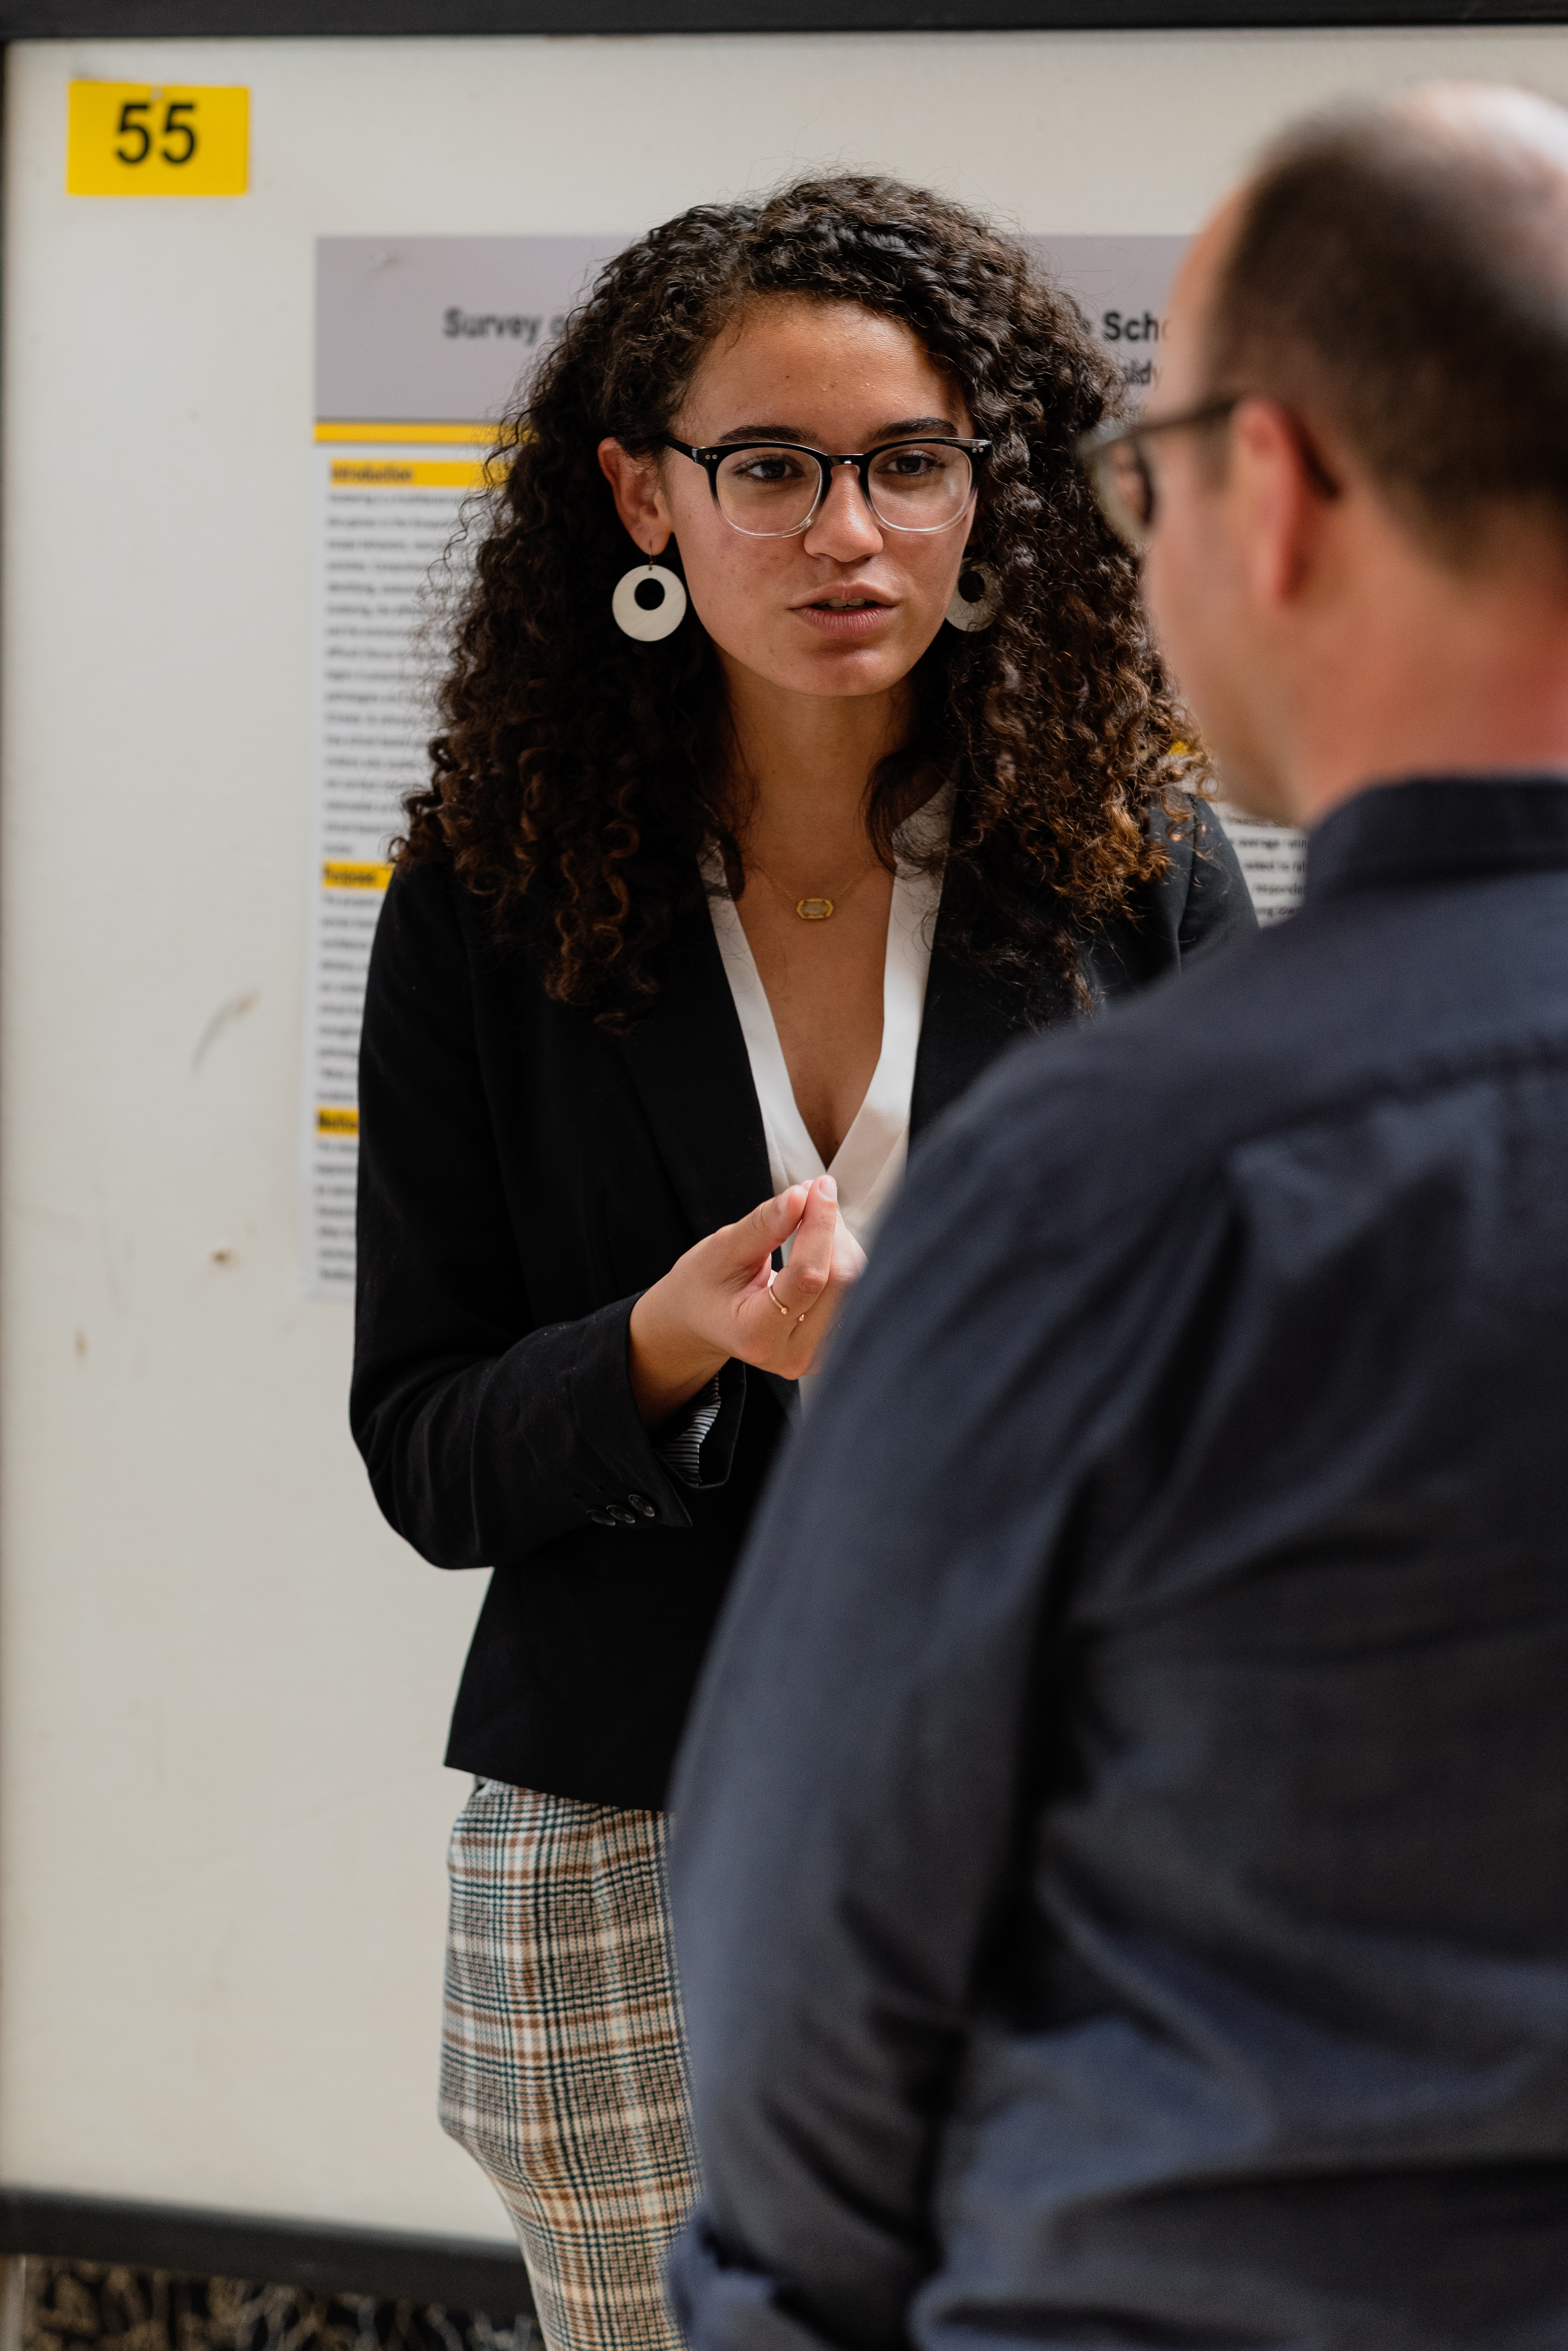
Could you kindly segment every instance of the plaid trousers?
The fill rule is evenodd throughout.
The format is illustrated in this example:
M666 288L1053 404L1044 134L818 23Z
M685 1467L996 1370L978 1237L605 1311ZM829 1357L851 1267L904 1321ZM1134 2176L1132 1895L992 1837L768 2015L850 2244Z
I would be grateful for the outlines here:
M664 1814L596 1805L481 1780L459 1814L453 1834L440 2114L444 2128L476 2158L497 2187L522 2244L549 2351L681 2351L662 2288L664 2252L698 2192L682 2021L669 1932Z

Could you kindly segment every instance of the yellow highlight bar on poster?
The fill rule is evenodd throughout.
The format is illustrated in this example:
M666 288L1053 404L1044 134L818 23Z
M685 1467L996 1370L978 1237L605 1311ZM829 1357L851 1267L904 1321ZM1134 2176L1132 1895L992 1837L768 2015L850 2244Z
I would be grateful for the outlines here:
M319 1134L358 1137L360 1119L357 1108L334 1105L319 1105L316 1115L317 1130Z
M390 884L392 870L391 863L328 860L323 862L321 879L323 887L342 890L384 892Z
M248 170L248 89L244 87L168 85L73 79L68 88L67 193L81 196L235 196L246 193Z
M498 437L498 428L493 423L411 422L360 422L328 420L315 423L315 439L318 444L426 445L453 444L473 446L493 445Z
M331 485L336 487L384 488L428 487L478 489L492 486L499 477L486 461L370 461L333 460L330 470Z

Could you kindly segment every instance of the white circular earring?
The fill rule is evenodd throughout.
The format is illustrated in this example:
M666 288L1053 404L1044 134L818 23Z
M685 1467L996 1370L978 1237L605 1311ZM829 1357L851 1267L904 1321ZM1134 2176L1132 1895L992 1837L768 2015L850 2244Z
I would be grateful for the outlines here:
M965 632L985 630L993 622L999 605L999 590L996 576L990 566L976 559L964 563L946 615L947 623Z
M687 593L678 575L648 559L647 565L632 569L620 580L613 591L612 609L614 621L623 633L639 642L651 643L664 639L678 628L687 611Z

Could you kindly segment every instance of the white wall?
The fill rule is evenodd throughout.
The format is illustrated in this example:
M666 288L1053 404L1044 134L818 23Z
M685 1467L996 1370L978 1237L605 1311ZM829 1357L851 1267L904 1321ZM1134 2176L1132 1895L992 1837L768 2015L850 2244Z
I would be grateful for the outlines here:
M319 233L618 232L812 162L876 163L957 190L1040 233L1188 230L1269 127L1309 102L1433 72L1501 74L1568 97L1568 32L20 45L10 52L5 249L3 905L3 1510L0 1531L0 2176L12 2182L503 2236L489 2190L434 2124L444 1830L465 1784L439 1768L445 1716L481 1585L424 1568L379 1524L345 1430L349 1311L298 1298L295 1176L308 840L312 239ZM254 191L240 201L73 201L62 193L66 81L73 76L251 85Z

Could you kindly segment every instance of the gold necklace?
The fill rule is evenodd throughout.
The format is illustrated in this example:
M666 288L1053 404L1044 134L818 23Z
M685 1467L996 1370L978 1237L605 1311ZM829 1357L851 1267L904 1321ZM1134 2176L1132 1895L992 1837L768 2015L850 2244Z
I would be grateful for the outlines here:
M838 906L881 861L873 856L849 882L840 886L833 894L824 893L794 898L764 869L753 860L747 870L760 874L788 904L791 904L800 920L810 923L825 922L832 917Z

